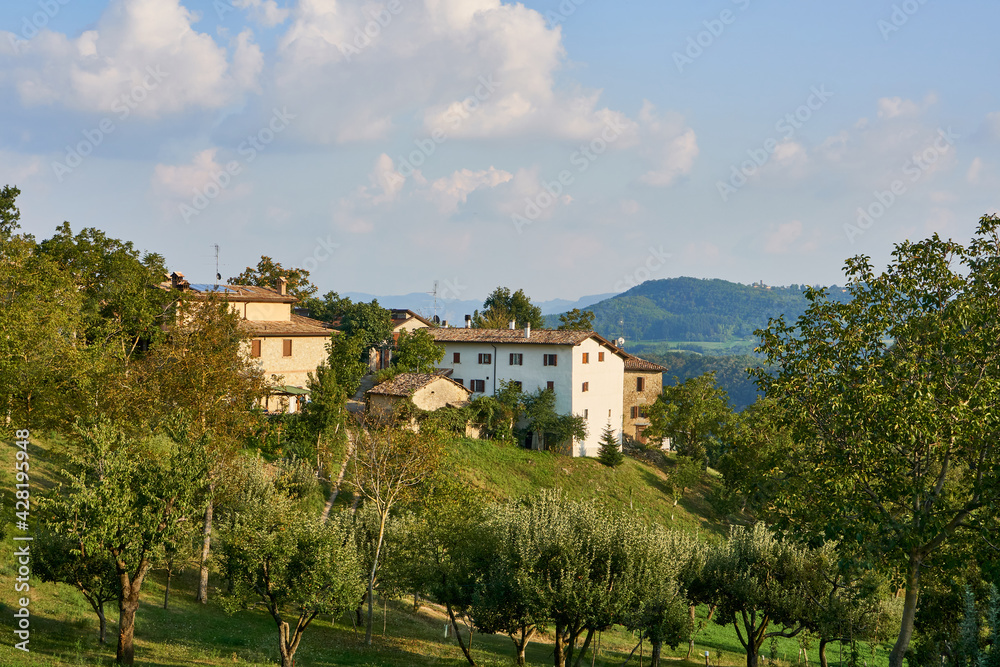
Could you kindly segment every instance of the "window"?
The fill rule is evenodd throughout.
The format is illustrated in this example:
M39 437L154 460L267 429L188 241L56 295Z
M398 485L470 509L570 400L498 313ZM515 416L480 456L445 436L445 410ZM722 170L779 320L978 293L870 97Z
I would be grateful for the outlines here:
M485 393L485 380L471 380L471 390L476 393Z
M640 392L644 391L645 381L645 377L636 377L636 391Z
M648 417L647 406L633 406L631 409L631 418L635 419L638 418L642 418L644 419Z
M454 382L455 382L463 386L464 386L464 380L460 378L452 378Z
M584 352L583 354L582 352L582 363L585 364L589 364L589 353Z
M513 366L518 364L518 366L523 365L523 353L510 353L509 358L509 365Z
M255 358L259 358L261 355L261 340L253 340L251 344L251 357Z
M631 418L634 419L638 418L638 408L634 405L631 409Z
M557 366L557 354L544 354L543 357L543 366Z
M599 352L598 355L598 360L599 362L603 362L605 359L605 353L603 352Z
M522 382L520 381L510 381L510 384L518 389L519 391L522 390Z
M583 382L582 385L582 392L586 392L589 391L589 382Z
M554 381L547 381L546 385L546 389L552 391L554 391Z
M458 352L454 352L453 355L453 363L457 364L460 363L460 353Z
M288 357L292 356L292 339L283 339L283 356Z
M588 409L584 409L584 411L583 415L584 419L587 419L589 415L589 411Z
M492 363L492 353L480 353L478 356L478 363L487 365Z

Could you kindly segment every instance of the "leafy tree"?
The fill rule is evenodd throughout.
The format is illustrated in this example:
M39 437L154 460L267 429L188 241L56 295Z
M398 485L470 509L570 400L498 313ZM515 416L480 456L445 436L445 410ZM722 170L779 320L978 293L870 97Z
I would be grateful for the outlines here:
M577 308L575 308L558 316L560 323L558 330L572 330L593 331L595 315L592 311L582 311Z
M75 587L84 597L99 619L99 643L104 644L106 640L106 618L104 608L105 603L118 601L120 596L120 584L114 561L106 552L100 552L96 555L88 552L80 543L60 534L46 531L39 535L33 547L33 571L42 581L62 583Z
M621 451L619 442L609 421L602 433L601 444L598 459L603 465L614 468L624 462L624 455Z
M371 645L373 618L373 598L376 576L387 523L390 513L397 504L409 498L417 488L435 473L442 453L443 439L426 428L418 434L412 431L392 428L374 428L359 433L353 457L353 484L360 495L375 508L379 522L375 548L368 580L368 613L365 644Z
M436 344L433 337L426 329L421 328L410 332L404 330L400 333L396 343L397 347L396 352L393 358L394 365L404 372L425 373L432 373L444 357L444 348Z
M809 585L818 576L822 577L824 564L830 564L830 545L814 550L780 542L759 522L752 528L734 527L728 540L710 551L700 578L699 593L701 600L718 606L714 620L720 625L734 625L739 642L746 651L746 667L757 667L761 645L771 637L794 637L808 627L814 618L814 607L808 600Z
M521 423L516 433L520 440L530 433L540 436L547 449L558 450L568 448L573 440L584 440L587 436L586 421L580 415L561 415L556 412L555 405L556 400L554 391L540 388L535 392L524 394L522 400L523 410L518 417Z
M648 430L649 437L659 439L667 437L671 439L673 449L680 454L703 462L703 465L715 465L722 454L723 442L731 417L731 412L725 392L716 385L713 372L671 387L664 387L661 394L650 408L650 426Z
M301 304L308 309L310 317L325 322L339 322L347 308L352 304L351 299L344 297L340 297L337 292L329 291L321 299L311 296L302 299Z
M228 284L254 286L274 288L278 279L282 277L288 281L287 288L288 294L299 299L305 299L310 297L318 290L309 280L310 273L307 269L295 268L284 268L280 263L274 262L269 256L261 256L256 267L248 267L237 276L228 278Z
M378 305L377 299L369 303L360 302L351 304L345 307L341 319L340 327L343 334L352 339L356 339L365 356L370 349L383 347L392 341L393 325L390 311Z
M223 605L230 613L263 604L277 625L282 667L291 667L304 632L319 614L339 614L353 607L363 590L363 577L353 543L339 522L326 522L306 514L286 495L277 488L255 484L244 497L248 500L234 517L235 524L223 547L222 566L232 584L232 592L223 597Z
M510 320L514 320L517 326L522 327L529 324L533 328L540 329L544 328L544 318L541 312L541 308L532 304L529 297L520 289L512 293L510 289L505 287L498 287L485 299L482 313L475 311L472 324L477 328L508 328Z
M20 190L15 186L5 185L0 191L0 238L10 237L19 227L20 212L16 205L16 199L20 194Z
M327 344L327 350L328 354L327 365L337 385L343 388L347 396L353 396L360 386L362 380L369 370L366 357L368 348L364 347L363 336L357 335L351 336L343 332L334 332Z
M683 496L687 489L692 488L700 482L704 473L702 463L689 457L678 455L674 457L674 468L669 474L667 480L675 506Z
M779 475L797 484L794 495L776 509L781 524L807 535L840 538L842 553L862 563L876 563L905 572L905 596L900 631L890 656L890 667L901 667L913 630L923 571L934 565L930 557L959 536L971 538L992 527L1000 491L1000 451L997 447L996 406L1000 400L1000 305L995 297L1000 289L998 218L989 216L981 219L975 238L967 247L935 236L922 242L897 244L889 269L877 275L866 256L847 261L849 303L832 302L819 290L808 290L809 308L794 326L779 318L761 333L763 351L779 370L773 377L758 371L758 381L768 394L784 403L784 419L797 443L807 443Z
M171 438L159 438L142 441L130 438L111 425L103 423L82 431L80 454L74 455L71 471L66 473L66 481L45 501L45 511L51 518L49 526L57 534L79 546L81 551L95 558L108 557L113 561L119 585L119 633L116 660L119 664L133 665L135 618L145 578L166 544L176 541L184 526L200 508L199 499L205 485L205 443L191 441L182 428Z
M956 660L956 667L975 667L979 661L980 653L979 639L980 635L979 620L979 613L976 607L975 596L970 588L966 587L964 594L964 602L963 615L958 642Z

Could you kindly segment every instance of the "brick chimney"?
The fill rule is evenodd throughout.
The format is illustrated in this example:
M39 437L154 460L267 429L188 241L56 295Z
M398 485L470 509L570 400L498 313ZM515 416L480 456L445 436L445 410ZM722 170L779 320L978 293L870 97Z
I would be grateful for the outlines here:
M512 330L516 329L516 322L515 320L511 320L509 323L509 329Z
M472 316L467 314L466 316L465 314L465 328L472 328Z
M531 334L531 327L530 323L529 323L525 325L524 333L525 331L525 339L529 339Z
M183 273L178 272L174 272L170 274L171 286L176 289L182 290L189 286L189 282L185 280Z
M287 286L288 282L286 278L282 276L277 278L276 283L276 289L280 295L285 296L287 295Z

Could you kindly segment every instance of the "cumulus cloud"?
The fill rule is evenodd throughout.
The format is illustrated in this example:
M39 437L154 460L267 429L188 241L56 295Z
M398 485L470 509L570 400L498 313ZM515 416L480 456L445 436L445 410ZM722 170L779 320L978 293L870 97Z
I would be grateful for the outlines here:
M273 27L282 23L287 19L289 13L288 9L278 7L277 3L273 0L232 0L233 6L242 9L248 10L249 15L252 20L266 27Z
M219 175L226 173L225 166L216 160L218 148L211 148L202 151L195 155L191 163L178 165L157 164L154 169L152 184L154 192L162 198L172 202L191 200L195 196L204 193L211 184L219 185ZM231 187L232 177L221 179L227 187L221 187L217 196L222 199L245 195L251 191L248 184L237 184Z
M765 252L772 254L785 254L791 251L795 243L802 235L802 224L799 220L794 220L789 222L780 224L771 228L768 232L765 238Z
M649 185L660 187L672 185L677 179L690 173L699 153L699 149L694 131L684 123L683 117L675 113L659 114L652 103L645 101L639 115L638 131L646 158L653 166L641 176L640 180Z
M441 212L447 214L455 212L460 203L465 203L472 192L484 188L494 188L513 179L513 175L509 172L491 166L486 170L473 171L466 168L455 172L449 176L438 179L430 183L427 194L431 200L435 202Z
M74 38L44 29L32 40L20 42L16 50L0 55L0 88L13 88L24 106L56 105L87 112L111 112L124 102L138 116L154 117L181 112L190 108L216 109L237 101L244 92L257 89L264 59L250 31L244 31L233 41L232 56L209 35L198 32L191 27L196 17L177 0L112 0L94 28Z

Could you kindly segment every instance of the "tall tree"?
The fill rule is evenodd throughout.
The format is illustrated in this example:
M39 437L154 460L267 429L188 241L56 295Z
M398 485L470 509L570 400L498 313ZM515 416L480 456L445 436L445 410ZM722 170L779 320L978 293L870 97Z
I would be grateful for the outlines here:
M370 349L382 347L391 343L392 339L393 325L390 311L378 305L377 299L369 303L360 302L351 304L344 307L341 319L340 329L347 337L358 340L363 353L367 354Z
M134 641L135 619L145 578L166 543L174 541L200 507L200 495L205 485L205 443L191 441L183 428L178 428L173 437L138 440L126 436L106 421L81 432L82 443L65 483L50 496L45 508L53 531L80 546L82 551L96 558L107 556L113 561L119 585L119 631L116 660L120 664L134 664Z
M1000 305L1000 246L997 216L985 216L968 246L935 237L897 245L888 269L877 274L866 256L846 261L850 301L841 304L827 299L822 290L808 290L809 310L793 325L780 318L760 333L763 351L779 370L772 376L758 370L757 379L768 395L781 401L795 441L806 443L780 474L795 481L797 493L777 508L781 524L807 535L840 539L842 552L861 562L881 563L904 573L905 593L901 627L890 656L890 667L901 667L913 632L923 570L934 565L930 557L959 536L974 537L992 526L1000 493L1000 451L996 405L1000 404Z
M282 667L291 667L304 632L319 614L338 614L353 608L364 587L363 577L352 539L347 535L341 522L327 522L304 513L289 497L271 484L260 485L255 479L252 487L241 494L245 501L233 518L233 526L223 547L222 566L232 584L232 592L222 597L224 607L231 612L263 605L274 620L278 630L278 641Z
M419 486L432 476L437 469L443 449L443 439L437 434L425 429L419 434L409 430L390 428L374 428L361 432L358 436L353 458L353 483L359 494L374 507L378 517L378 529L375 548L367 587L368 614L365 640L367 645L371 644L373 618L373 598L375 581L387 523L390 513L398 504L411 496Z
M529 297L520 289L512 293L508 287L497 287L484 301L482 313L476 312L473 319L473 325L478 328L507 328L511 320L515 321L517 327L523 327L529 325L533 328L540 329L544 327L544 319L540 307L533 305Z
M284 278L288 281L287 288L288 294L300 299L306 299L310 297L317 291L317 287L309 281L310 272L305 269L290 267L286 268L268 256L261 256L256 267L246 267L244 271L238 275L228 279L229 284L256 286L274 288L279 278Z
M598 458L601 463L609 467L614 468L624 462L624 457L617 437L609 421L602 433L601 444Z
M15 186L5 185L0 191L0 238L10 236L19 228L20 212L16 205L16 199L20 194L20 190Z
M410 332L404 330L400 333L396 343L397 348L393 360L396 367L403 372L426 373L432 373L444 357L444 348L436 343L430 333L424 327Z
M701 461L706 465L715 465L722 454L723 437L726 433L732 414L725 392L716 385L714 373L707 373L674 386L664 387L661 394L650 408L650 427L647 434L653 438L671 438L673 450L680 454Z
M560 323L558 330L576 330L591 331L594 327L595 314L591 311L582 311L578 308L575 308L558 316Z
M341 297L337 292L329 291L321 299L311 296L302 299L302 305L309 310L309 317L325 322L339 322L347 308L352 305L351 299L345 297Z

